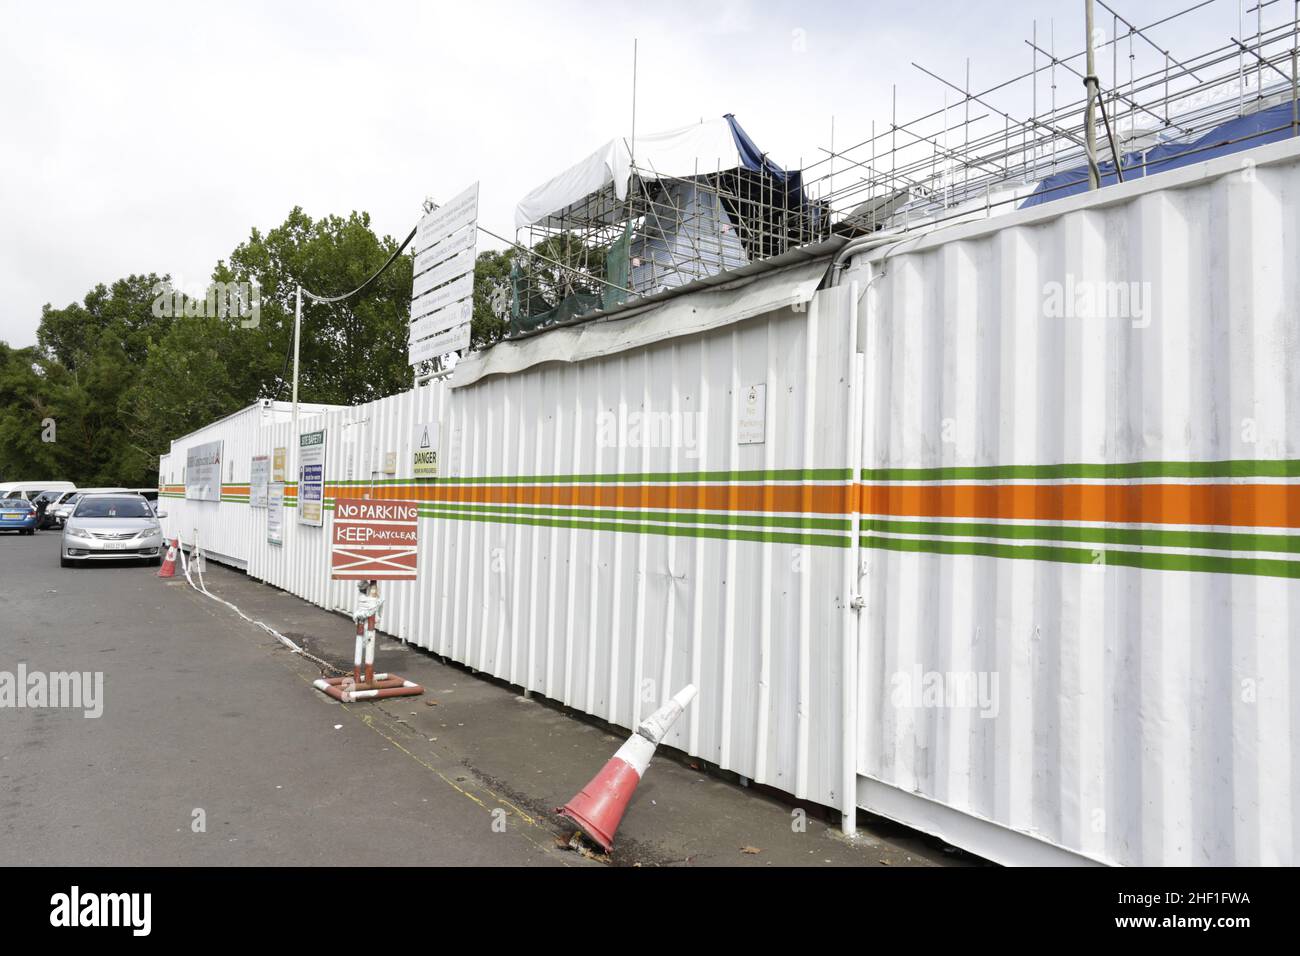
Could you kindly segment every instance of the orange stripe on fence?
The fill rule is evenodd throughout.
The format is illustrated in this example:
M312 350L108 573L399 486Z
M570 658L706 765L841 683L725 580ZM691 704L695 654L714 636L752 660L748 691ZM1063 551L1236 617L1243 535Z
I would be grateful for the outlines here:
M620 484L616 485L564 485L508 486L430 485L384 488L384 498L458 504L560 505L564 506L656 509L811 513L836 515L848 513L853 492L844 485L637 485ZM357 490L338 487L328 490L333 496L354 496Z
M862 485L860 489L863 513L905 517L981 518L1011 520L1071 521L1300 528L1300 485L1276 484L1158 484L994 485Z

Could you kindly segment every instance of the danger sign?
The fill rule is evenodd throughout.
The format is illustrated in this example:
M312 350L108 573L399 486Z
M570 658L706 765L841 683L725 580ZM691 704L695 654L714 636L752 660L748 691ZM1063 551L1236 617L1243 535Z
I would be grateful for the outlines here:
M333 524L331 555L331 578L336 580L416 580L418 508L416 502L341 498L336 500Z

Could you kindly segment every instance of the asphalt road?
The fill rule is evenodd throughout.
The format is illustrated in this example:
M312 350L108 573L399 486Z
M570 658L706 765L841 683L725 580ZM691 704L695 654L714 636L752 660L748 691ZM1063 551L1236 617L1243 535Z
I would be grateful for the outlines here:
M152 568L110 565L64 570L58 566L58 534L46 532L33 537L0 534L0 672L76 671L103 672L103 716L88 719L80 709L0 708L0 865L290 865L378 864L587 865L579 855L558 850L550 834L492 806L457 782L455 767L438 767L434 755L416 755L403 739L417 737L377 710L345 707L310 689L311 668L184 584L159 581Z
M58 533L45 532L32 538L0 534L0 675L78 671L103 674L102 717L86 718L82 709L0 707L0 865L551 865L900 866L975 862L907 829L868 818L851 841L817 807L793 807L786 796L748 787L686 755L661 747L627 810L610 857L600 860L564 848L573 827L553 812L589 780L626 738L627 733L381 635L377 663L426 687L423 697L342 705L310 687L321 670L180 578L159 581L152 567L108 564L65 570L58 566ZM352 622L212 562L205 577L209 589L328 661L350 664Z

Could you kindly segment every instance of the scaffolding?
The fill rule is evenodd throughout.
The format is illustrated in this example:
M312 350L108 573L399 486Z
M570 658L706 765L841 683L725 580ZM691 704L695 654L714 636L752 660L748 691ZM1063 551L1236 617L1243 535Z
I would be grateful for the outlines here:
M940 108L901 123L897 118L897 85L889 121L846 149L821 148L823 155L803 170L807 184L832 210L833 232L854 235L889 228L907 228L977 214L992 215L1018 208L1030 195L1074 188L1074 183L1045 187L1049 178L1087 165L1085 68L1086 46L1068 55L1056 54L1057 24L1048 23L1044 37L1036 20L1026 44L1030 70L973 91L969 59L960 82L913 62L919 75L939 86L945 98ZM1297 50L1300 46L1300 0L1266 0L1248 5L1242 0L1203 0L1141 26L1105 0L1098 0L1102 33L1109 15L1109 34L1095 38L1094 54L1100 62L1100 109L1096 159L1110 173L1109 182L1171 169L1170 144L1191 143L1229 121L1287 103L1282 119L1232 141L1215 140L1199 149L1241 148L1300 131L1297 109ZM1180 55L1159 39L1176 28L1210 34L1218 31L1235 8L1237 25L1217 46L1193 55ZM1063 89L1077 90L1078 97L1065 98Z
M629 187L623 199L611 188L599 190L517 234L518 248L531 251L515 258L511 282L510 337L588 318L628 302L833 238L930 226L973 216L993 216L1081 188L1076 181L1053 185L1052 178L1087 165L1086 42L1068 56L1056 53L1058 25L1033 23L1025 43L1030 69L984 88L972 89L970 60L959 82L914 62L920 82L937 84L944 96L941 107L900 123L894 84L888 123L872 123L867 137L842 148L824 146L818 159L793 171L782 170L763 155L756 168L715 169L671 177L632 159ZM1202 150L1241 148L1300 133L1300 0L1203 0L1141 26L1106 0L1095 0L1102 12L1091 50L1100 67L1096 157L1104 183L1152 174ZM1177 28L1217 37L1227 19L1236 21L1212 48L1188 55L1161 41ZM1277 120L1229 139L1197 145L1200 138L1231 120L1255 114Z
M626 198L619 198L612 187L604 188L528 227L518 241L534 254L517 259L512 277L511 335L517 335L564 323L598 310L613 308L633 298L655 294L815 243L829 236L827 208L806 198L798 172L783 171L765 161L756 171L741 166L685 176L670 176L632 162Z

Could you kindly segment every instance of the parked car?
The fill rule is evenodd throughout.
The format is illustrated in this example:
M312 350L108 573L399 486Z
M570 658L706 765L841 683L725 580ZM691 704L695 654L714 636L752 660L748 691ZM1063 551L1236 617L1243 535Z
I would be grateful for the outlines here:
M21 497L0 500L0 531L13 531L21 535L33 535L36 529L37 519L37 509L32 503Z
M141 495L145 500L149 502L156 514L159 508L159 490L156 488L134 488L129 490L133 493Z
M52 491L63 492L76 490L76 486L73 482L48 480L46 481L34 481L12 482L0 487L0 497L6 498L22 497L29 501L33 501L41 494Z
M46 526L56 529L63 527L65 517L60 507L69 501L75 495L81 493L74 490L59 493L47 507L45 518Z
M106 487L102 488L88 488L75 490L47 511L53 518L61 524L65 524L71 513L83 496L90 494L113 493L128 493L127 489L119 487Z
M64 568L74 566L78 561L101 560L144 559L155 564L160 563L163 545L162 529L150 504L141 495L128 493L83 494L66 521L62 538L60 565Z
M64 491L52 490L43 492L39 495L31 499L31 503L41 512L43 504L44 509L37 527L41 530L58 527L58 521L50 514L50 510L58 501L73 493Z

